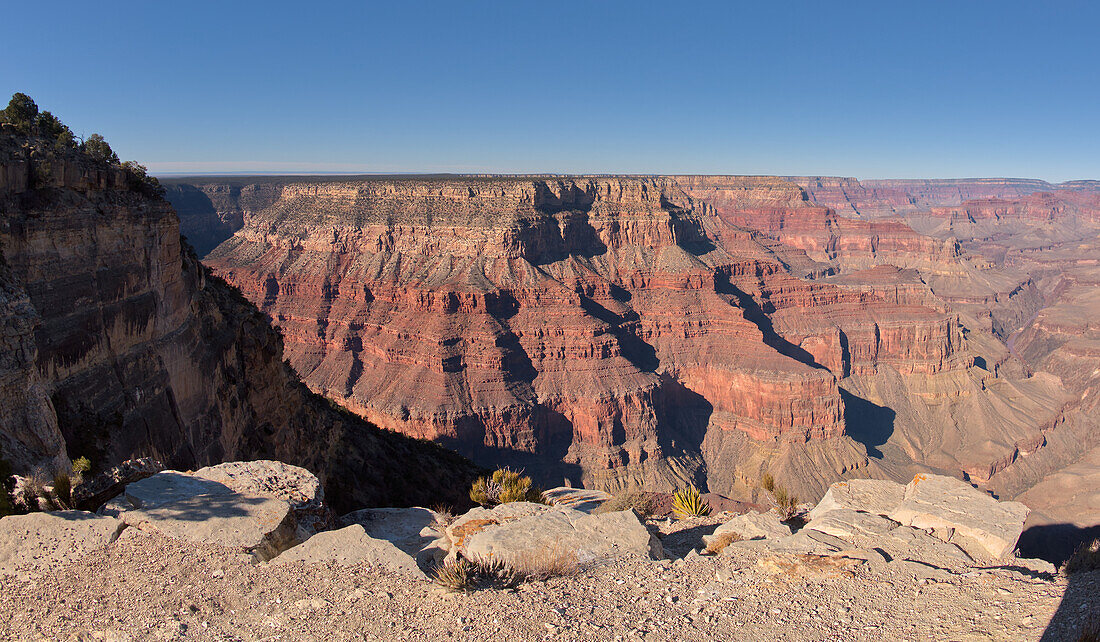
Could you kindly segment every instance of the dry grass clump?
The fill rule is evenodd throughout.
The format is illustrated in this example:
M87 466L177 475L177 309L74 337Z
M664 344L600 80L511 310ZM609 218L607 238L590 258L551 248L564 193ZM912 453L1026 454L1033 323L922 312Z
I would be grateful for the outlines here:
M1073 554L1064 564L1062 568L1062 572L1067 575L1082 572L1086 572L1100 570L1100 537L1089 542L1084 542L1077 548Z
M673 511L678 517L683 518L694 516L705 516L710 514L711 510L709 503L703 500L698 490L693 486L688 487L676 491L673 496Z
M441 504L437 504L431 507L431 510L436 513L436 524L441 527L446 527L455 521L456 517L453 507L449 505Z
M469 493L471 500L483 506L493 506L505 503L525 501L537 503L546 503L542 490L533 485L531 478L506 468L495 470L489 478L479 477L474 483Z
M593 513L600 514L612 512L617 512L631 509L644 517L651 516L655 511L657 507L655 500L650 493L640 492L629 492L624 494L615 496L601 504Z
M728 546L732 543L740 541L743 539L740 534L732 531L727 531L715 536L707 545L705 549L706 553L713 555L717 555Z
M774 477L771 473L765 472L761 478L761 487L771 495L778 511L783 521L789 520L795 517L798 512L798 498L789 492L775 481Z
M469 591L483 589L503 589L512 588L524 582L543 581L555 577L576 575L580 567L575 554L571 551L555 549L544 549L540 551L523 551L509 563L499 559L484 559L470 560L461 557L456 560L438 565L430 571L429 575L433 582L452 591Z

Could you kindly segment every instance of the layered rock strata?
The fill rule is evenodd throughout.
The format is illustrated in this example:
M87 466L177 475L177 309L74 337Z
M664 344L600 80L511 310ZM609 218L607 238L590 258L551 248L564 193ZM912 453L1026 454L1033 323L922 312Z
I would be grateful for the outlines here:
M19 473L35 468L67 469L68 457L86 456L102 469L135 456L149 456L176 468L195 468L233 458L267 457L304 465L320 472L336 505L346 501L376 504L439 501L438 491L457 500L475 469L435 446L388 433L329 406L303 388L284 361L281 338L253 306L205 269L180 240L178 220L169 204L117 166L97 163L75 152L56 152L46 145L4 132L0 138L0 295L4 348L0 363L0 447ZM412 471L402 463L417 458L423 466Z

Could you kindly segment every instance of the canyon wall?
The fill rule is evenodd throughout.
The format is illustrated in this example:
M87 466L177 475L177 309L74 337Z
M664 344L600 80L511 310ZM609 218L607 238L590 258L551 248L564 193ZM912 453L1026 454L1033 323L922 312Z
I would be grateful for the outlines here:
M70 457L86 456L99 468L133 457L152 456L172 467L189 469L230 459L275 458L319 471L337 507L461 500L461 489L476 471L467 461L432 444L384 431L336 408L309 392L284 362L281 337L256 308L205 268L181 240L178 220L170 205L149 186L117 166L100 163L74 151L59 152L45 143L4 132L0 134L0 300L3 311L3 356L0 360L0 442L4 456L22 474L34 468L64 469Z
M640 486L668 488L690 481L716 492L752 497L763 471L770 471L804 497L819 495L827 481L849 476L898 477L929 468L985 481L1037 441L1066 402L1054 379L1030 376L1001 340L1037 306L1036 283L946 239L918 233L902 219L858 220L839 215L795 182L772 177L675 176L669 177L393 177L181 181L170 197L196 227L232 220L235 233L207 256L207 264L237 286L284 330L289 360L312 389L383 426L453 446L482 463L521 466L550 484L565 481L612 490ZM866 198L913 200L880 185ZM196 212L174 193L203 194Z

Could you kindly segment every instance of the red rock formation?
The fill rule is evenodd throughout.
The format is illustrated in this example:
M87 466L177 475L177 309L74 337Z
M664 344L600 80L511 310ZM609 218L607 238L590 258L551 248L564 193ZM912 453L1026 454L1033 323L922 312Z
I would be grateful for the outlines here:
M134 456L150 456L183 470L228 459L273 458L307 466L329 482L332 498L342 506L460 500L475 470L468 462L433 445L390 434L331 407L304 389L283 361L281 339L257 310L204 268L180 241L179 222L169 204L119 167L98 163L79 153L13 135L6 128L0 132L0 338L0 448L20 474L39 466L67 470L68 457L88 456L101 469ZM415 457L417 470L407 469Z
M636 484L667 487L689 479L725 494L748 496L764 467L784 477L810 498L829 477L882 474L844 434L851 430L898 477L926 465L982 478L1032 444L1061 406L1061 397L1046 380L1029 379L992 333L1026 315L1036 282L964 252L955 241L922 235L897 218L869 221L841 217L791 182L765 177L680 176L655 179L599 178L500 178L317 180L263 185L269 200L240 205L228 200L217 211L242 211L242 228L209 256L209 263L269 312L287 336L289 358L311 387L385 426L450 443L487 463L520 465L551 482L563 477L608 490ZM866 191L866 200L899 198L890 186ZM195 184L205 194L227 193L229 186ZM238 183L242 193L261 189Z
M783 270L763 245L753 250L761 259L746 261L714 246L687 197L667 180L619 179L510 180L499 179L379 180L285 185L275 204L245 217L245 227L208 257L208 263L252 298L283 328L291 361L311 387L386 427L443 441L491 463L523 463L532 472L609 488L644 482L668 487L709 474L714 489L733 486L737 462L703 461L700 444L710 429L737 432L757 441L801 443L842 439L842 402L832 373L782 354L764 340L764 332L729 283L731 274ZM850 441L842 442L847 467L866 465ZM839 473L825 469L811 485Z

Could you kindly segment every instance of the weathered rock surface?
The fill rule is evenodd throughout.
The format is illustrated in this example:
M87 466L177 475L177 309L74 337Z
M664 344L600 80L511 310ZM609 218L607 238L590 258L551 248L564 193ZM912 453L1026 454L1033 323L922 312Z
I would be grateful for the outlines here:
M275 461L260 460L247 462L229 462L200 469L193 473L194 477L219 482L235 492L281 499L289 503L293 512L298 528L303 529L303 538L330 527L335 523L335 517L324 501L324 492L319 480L306 469Z
M173 471L166 471L127 486L123 495L109 502L102 510L102 514L118 518L128 525L153 530L172 538L242 550L261 560L268 560L298 543L297 523L291 505L285 500L253 493L237 492L225 484L202 477Z
M260 312L206 270L180 240L178 219L169 204L117 166L106 165L76 152L58 152L48 143L15 136L6 128L0 135L0 446L18 474L43 466L48 476L68 469L69 457L87 456L101 470L136 456L150 456L174 468L191 469L232 459L269 458L307 466L328 486L330 501L347 507L460 501L476 470L461 458L435 446L390 433L334 408L305 389L284 362L281 339ZM422 464L414 467L403 465L414 458Z
M705 544L709 546L721 540L724 534L731 533L743 540L770 539L777 539L791 535L790 527L782 523L776 514L770 511L766 512L757 512L752 511L737 516L721 525L710 535L703 538Z
M41 571L51 566L59 566L67 560L77 559L96 549L105 547L116 539L125 525L117 518L101 516L82 511L58 511L33 513L0 518L0 577L22 571Z
M567 563L580 564L626 556L664 558L660 542L631 510L593 515L570 509L523 502L501 504L491 509L475 508L448 526L447 533L452 545L452 557L459 554L468 559L498 560L510 565L523 568L559 560Z
M922 529L949 529L955 531L947 540L955 542L973 554L985 554L995 558L1002 558L1012 553L1021 534L1030 509L1017 502L998 501L987 494L958 479L938 475L918 474L905 488L905 496L901 503L889 514L890 518L900 523ZM982 549L975 552L975 544Z
M336 564L346 566L352 566L364 563L375 565L406 576L423 579L427 578L412 556L389 541L370 536L361 524L353 524L346 527L316 534L303 543L291 548L272 560L271 564L282 564L295 562Z
M814 508L808 513L810 521L832 511L845 509L865 512L880 515L887 515L894 511L905 497L905 487L895 482L884 480L864 480L858 479L833 484Z
M451 547L446 535L444 517L433 510L422 508L378 508L355 511L343 516L340 522L361 525L369 536L390 543L415 560L416 564L423 570L427 570L433 565L442 561Z
M72 491L73 503L80 509L95 511L109 500L123 493L126 486L161 472L166 468L162 463L152 458L146 457L125 461L107 470L84 479Z

